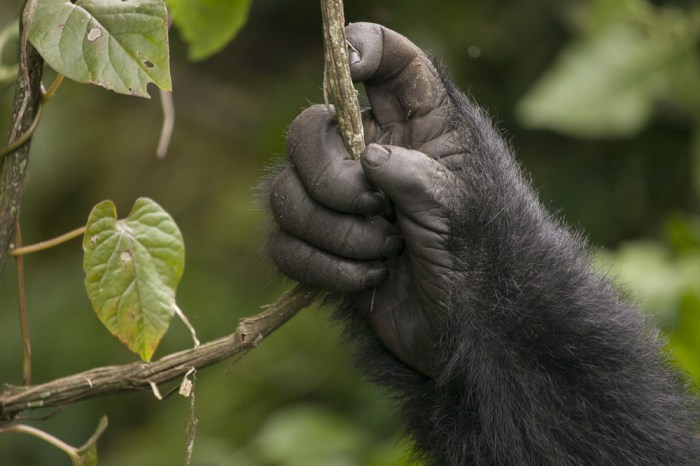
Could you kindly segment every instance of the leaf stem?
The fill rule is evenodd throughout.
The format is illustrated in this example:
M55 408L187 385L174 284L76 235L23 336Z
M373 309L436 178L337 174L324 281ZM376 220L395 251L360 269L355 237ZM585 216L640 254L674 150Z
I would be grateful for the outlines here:
M160 90L161 105L163 113L163 120L160 138L157 150L157 158L164 158L167 154L172 137L175 120L175 110L172 93L168 91Z
M23 247L18 247L10 250L10 255L14 256L18 256L45 250L61 244L84 234L86 230L86 226L83 226L76 229L51 239Z
M63 74L58 74L54 81L46 92L42 94L37 110L31 125L22 135L13 142L0 150L0 159L20 148L24 144L31 139L37 127L43 113L44 104L48 103L54 96L64 78Z
M43 103L47 103L54 97L56 92L60 86L64 79L64 75L58 73L56 77L51 85L47 91L42 95L42 99Z
M102 416L95 431L91 436L78 450L79 452L83 452L88 450L91 446L97 442L108 426L108 420L107 416Z
M200 346L200 342L197 337L196 332L194 328L188 319L182 311L177 304L174 304L174 309L175 313L181 320L190 332L192 338L194 343L194 347L196 348Z
M4 427L0 427L0 434L4 433L13 432L34 436L52 445L67 454L70 458L73 466L79 466L85 464L86 457L89 453L89 449L94 446L108 426L108 420L106 416L102 416L95 431L82 447L77 448L64 442L56 437L42 430L25 424L17 424Z
M38 104L35 116L29 128L15 140L0 150L0 161L9 154L14 152L31 139L37 127L43 111L43 102L41 99Z
M28 425L19 424L4 427L0 427L0 433L13 432L27 434L38 438L52 445L66 453L74 464L79 464L80 460L80 456L76 448L62 441L56 437L44 431Z
M29 325L27 309L25 280L24 267L24 258L21 256L16 256L16 269L18 285L18 302L20 318L20 326L23 345L23 382L26 387L31 384L31 344L29 330ZM15 244L21 247L22 243L21 228L18 220L15 229Z

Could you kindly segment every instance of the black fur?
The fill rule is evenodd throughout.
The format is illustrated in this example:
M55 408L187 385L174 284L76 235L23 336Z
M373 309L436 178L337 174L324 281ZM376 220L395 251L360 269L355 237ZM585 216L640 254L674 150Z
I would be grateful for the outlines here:
M397 360L378 340L347 298L335 313L359 347L358 363L377 382L393 390L418 454L431 465L700 465L699 419L697 401L687 395L683 380L669 368L658 334L635 306L623 300L606 279L593 272L585 242L546 213L507 145L482 110L466 97L440 72L455 110L454 120L471 161L463 167L453 168L468 188L454 194L451 251L455 268L448 321L438 347L445 368L438 381L426 377Z
M688 395L682 377L671 370L655 327L602 276L593 271L586 242L546 212L502 137L479 107L458 90L436 63L438 79L424 54L402 36L378 25L357 23L348 27L348 38L362 58L351 65L354 78L365 83L371 107L363 116L369 146L359 164L348 161L331 115L322 106L306 110L289 129L288 150L293 163L269 188L275 220L270 241L273 260L290 276L319 287L353 294L329 296L350 340L358 346L358 363L374 381L389 388L395 397L418 456L432 466L495 465L700 465L700 419L697 400ZM377 188L396 203L395 216L380 216ZM405 248L376 248L398 233L404 236ZM432 161L406 148L429 155Z

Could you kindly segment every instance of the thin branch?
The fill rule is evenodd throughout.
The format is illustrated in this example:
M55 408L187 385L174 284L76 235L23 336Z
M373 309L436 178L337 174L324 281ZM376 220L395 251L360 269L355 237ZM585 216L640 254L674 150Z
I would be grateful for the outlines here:
M329 100L328 91L332 94L333 100L342 137L353 158L358 160L365 147L363 127L359 104L357 96L357 91L353 86L348 63L347 42L345 34L345 20L342 0L321 0L321 5L323 24L325 60L324 81L324 95L327 105Z
M30 337L26 298L26 292L24 266L24 259L21 255L16 258L16 269L18 285L18 302L20 318L20 324L23 347L23 384L26 386L31 384L31 342ZM15 244L21 247L22 243L21 229L18 221L15 232Z
M151 363L136 362L124 365L101 367L58 379L44 384L28 387L7 387L0 396L0 424L14 419L23 411L28 410L68 405L78 401L114 393L150 390L152 384L160 384L180 378L193 368L198 370L236 355L241 355L254 348L266 337L292 318L297 312L313 303L322 293L299 285L295 288L283 294L275 303L267 307L264 312L254 316L241 319L235 333L204 344L198 347L171 354Z

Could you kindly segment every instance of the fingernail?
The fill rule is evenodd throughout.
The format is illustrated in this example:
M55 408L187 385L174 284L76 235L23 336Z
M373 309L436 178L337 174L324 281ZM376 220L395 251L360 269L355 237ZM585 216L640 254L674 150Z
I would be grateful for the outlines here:
M361 57L357 50L351 47L348 47L348 55L349 65L351 66L357 63L361 60Z
M393 256L397 255L404 249L405 243L404 239L399 235L392 235L386 239L383 249L383 255L387 257Z
M365 281L365 288L369 287L376 286L382 283L386 277L388 273L387 269L383 264L378 264L370 269L367 273Z
M355 209L364 215L370 216L378 214L383 209L384 197L380 192L366 192L359 196L355 204Z
M377 144L373 144L368 145L365 151L363 157L367 165L373 168L377 168L386 162L389 158L390 152L382 146Z

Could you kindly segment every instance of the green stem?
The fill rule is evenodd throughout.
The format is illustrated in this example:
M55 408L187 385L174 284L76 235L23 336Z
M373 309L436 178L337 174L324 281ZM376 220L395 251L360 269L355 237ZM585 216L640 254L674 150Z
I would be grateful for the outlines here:
M36 437L52 445L66 453L70 457L73 464L79 464L80 460L81 460L77 449L55 437L54 436L34 427L22 424L18 424L0 428L0 434L10 432L22 433Z
M29 325L27 309L25 280L24 267L24 258L21 256L16 256L16 269L18 284L18 299L20 318L20 324L23 347L23 384L28 387L31 383L31 344L29 330ZM15 244L21 246L22 242L21 229L18 221L15 231Z
M55 95L56 92L60 86L65 76L59 73L56 77L54 81L46 92L42 96L42 102L45 103L49 102Z
M12 153L16 151L20 148L31 139L37 127L43 111L43 103L44 102L40 101L37 108L36 113L32 122L29 128L20 136L13 142L9 144L0 150L0 160Z
M76 229L51 239L30 245L13 249L10 251L10 255L14 256L18 256L41 251L59 245L77 237L84 235L87 226L83 226Z

